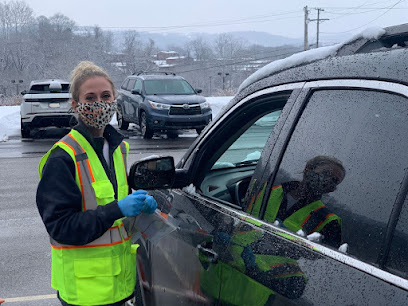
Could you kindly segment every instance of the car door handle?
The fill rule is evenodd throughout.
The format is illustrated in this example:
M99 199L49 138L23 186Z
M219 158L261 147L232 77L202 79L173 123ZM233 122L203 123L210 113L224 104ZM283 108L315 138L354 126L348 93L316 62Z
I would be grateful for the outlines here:
M217 253L213 250L208 248L203 247L200 243L197 247L197 248L202 255L206 256L209 262L215 263L218 261L218 257L219 257Z

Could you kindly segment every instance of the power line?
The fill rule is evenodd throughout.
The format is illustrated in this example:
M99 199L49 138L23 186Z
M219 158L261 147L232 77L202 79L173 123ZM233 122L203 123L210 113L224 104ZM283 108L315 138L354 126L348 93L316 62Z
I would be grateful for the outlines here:
M288 11L286 12L273 14L261 15L245 18L226 20L221 20L202 23L197 23L181 25L157 26L99 26L100 28L105 29L140 29L161 31L162 30L170 30L186 28L197 27L212 27L224 25L232 25L254 23L267 22L271 21L288 19L297 18L300 16L298 11ZM279 18L273 18L275 17L288 15L292 15L297 13L297 15L291 17ZM93 26L88 26L78 26L81 27L95 27Z
M339 32L324 32L324 34L341 34L348 33L366 26L369 24L370 24L386 14L397 5L406 0L400 0L396 2L396 3L391 6L384 12L369 22L362 25L358 27L351 29L347 31Z

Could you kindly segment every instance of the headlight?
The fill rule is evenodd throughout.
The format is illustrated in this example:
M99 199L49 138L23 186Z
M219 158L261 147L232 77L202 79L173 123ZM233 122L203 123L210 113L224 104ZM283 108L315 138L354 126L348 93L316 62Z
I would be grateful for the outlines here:
M166 104L158 103L148 100L149 105L150 104L152 108L160 110L166 110L170 109L170 105Z
M210 104L207 102L202 103L200 105L201 109L205 109L210 108Z

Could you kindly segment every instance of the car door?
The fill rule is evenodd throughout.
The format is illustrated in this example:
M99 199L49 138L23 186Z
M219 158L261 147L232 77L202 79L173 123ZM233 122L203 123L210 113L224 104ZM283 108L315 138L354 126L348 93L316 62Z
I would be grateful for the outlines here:
M263 172L262 159L268 158L271 148L265 146L268 138L277 136L298 93L300 84L291 87L283 86L254 94L233 106L202 136L178 167L184 169L190 178L191 185L182 189L166 190L156 190L152 192L158 203L159 210L177 223L177 229L158 241L140 240L141 247L138 251L139 260L138 271L144 289L143 294L146 304L164 305L223 303L233 303L235 298L222 275L231 269L231 254L224 252L233 230L241 221L245 199L246 190L254 172ZM247 282L258 283L237 268L235 278L240 278L242 286L246 286Z
M253 273L266 284L275 282L275 301L300 305L405 305L408 298L407 261L407 208L406 201L408 168L407 143L404 136L408 133L408 89L405 85L369 80L328 80L307 83L274 145L271 156L263 173L255 173L248 192L249 210L255 218L262 218L269 226L261 226L264 236L256 243L251 244L252 256L256 262ZM324 237L316 235L319 224L307 231L303 229L295 233L279 216L287 217L302 198L295 196L300 189L295 186L317 186L308 183L308 172L316 161L340 162L345 170L344 180L337 181L337 187L321 193L319 200L324 203L327 215L337 216L341 223L340 243L334 237L326 242ZM291 260L281 259L280 266L281 270L276 272L269 256L282 256ZM281 206L277 208L275 197L277 190L282 190ZM312 211L305 220L306 224L317 216L317 211Z
M133 117L133 121L137 124L139 124L139 119L140 105L143 101L142 90L142 80L137 78L133 89L138 91L141 94L131 94L130 104L131 104L132 111Z
M125 107L125 118L130 121L133 122L132 119L134 116L134 110L132 100L132 96L133 96L131 92L134 87L136 81L134 78L130 78L129 81L126 86L125 95L124 105Z

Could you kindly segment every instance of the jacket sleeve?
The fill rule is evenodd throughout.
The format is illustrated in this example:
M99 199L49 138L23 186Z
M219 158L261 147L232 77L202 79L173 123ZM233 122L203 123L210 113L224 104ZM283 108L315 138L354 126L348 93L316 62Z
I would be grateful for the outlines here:
M38 209L50 237L60 243L72 245L84 245L94 240L99 237L111 227L115 220L123 217L116 200L103 206L98 206L96 210L92 210L82 211L82 194L75 181L75 166L71 157L62 149L56 148L50 155L44 167L42 177L38 185L36 199Z
M337 220L334 220L330 222L322 229L321 233L323 236L322 243L330 246L335 248L339 248L341 244L341 227Z

